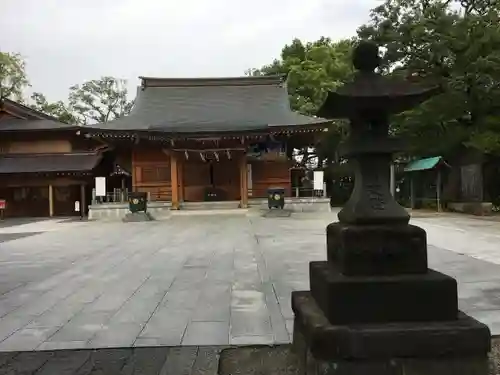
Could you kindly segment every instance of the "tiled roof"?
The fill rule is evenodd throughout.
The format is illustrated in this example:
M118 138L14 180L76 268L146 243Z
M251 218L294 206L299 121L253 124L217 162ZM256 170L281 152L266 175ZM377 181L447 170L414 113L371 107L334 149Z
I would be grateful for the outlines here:
M31 120L38 119L50 120L58 122L57 118L34 109L18 102L5 98L0 101L0 109L4 108L5 109L25 119Z
M239 131L258 130L276 126L287 126L317 124L327 124L327 120L298 114L290 109L286 84L280 77L238 77L233 78L164 79L160 78L143 78L143 86L139 88L134 107L129 115L106 123L89 125L89 127L106 130L152 130L175 133Z
M446 164L441 156L436 156L438 157L431 157L422 159L414 160L408 163L404 169L405 172L411 172L429 170L433 169L442 163Z
M0 131L22 131L45 130L52 130L77 129L78 126L71 125L56 121L45 119L37 119L33 120L12 118L7 118L3 119L0 119Z
M86 172L90 171L97 166L103 156L98 153L71 153L69 154L44 154L12 155L0 157L0 174L29 173L58 172Z

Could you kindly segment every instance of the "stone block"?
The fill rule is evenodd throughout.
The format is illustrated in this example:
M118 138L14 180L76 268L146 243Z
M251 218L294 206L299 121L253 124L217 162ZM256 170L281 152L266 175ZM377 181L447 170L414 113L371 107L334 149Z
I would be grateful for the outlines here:
M328 261L333 262L344 275L387 275L417 273L425 273L428 267L427 256L427 246L426 233L422 228L411 225L397 225L393 226L375 225L347 225L339 223L332 223L327 226L327 255Z
M133 213L128 213L123 217L122 221L125 222L142 222L153 221L154 219L152 215L148 212L137 212Z
M476 357L462 357L458 358L452 357L441 357L425 359L404 359L396 358L384 360L366 361L352 361L348 360L340 361L330 361L316 360L309 352L302 356L304 363L298 363L303 375L308 375L488 375L488 360L486 356Z
M490 332L487 326L463 313L459 313L456 320L441 322L432 321L423 322L337 325L332 325L325 316L309 292L292 292L292 307L295 313L293 345L301 351L306 346L316 360L331 361L351 360L380 361L397 358L410 358L423 360L440 357L458 358L465 357L485 357L490 349L491 339Z
M346 276L326 261L310 262L310 280L311 292L318 305L323 311L332 324L419 321L439 321L456 319L458 307L457 287L456 280L439 272L431 270L425 274L371 277L367 276Z

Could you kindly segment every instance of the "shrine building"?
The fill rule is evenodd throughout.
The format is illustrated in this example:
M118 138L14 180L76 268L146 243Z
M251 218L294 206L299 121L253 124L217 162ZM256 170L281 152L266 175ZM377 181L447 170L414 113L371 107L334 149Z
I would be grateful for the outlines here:
M315 144L328 126L329 120L302 115L291 110L288 95L286 81L281 75L257 77L215 78L164 78L142 77L131 114L106 123L93 124L80 128L79 135L107 144L113 151L117 164L131 173L127 185L131 191L147 193L150 202L170 202L171 209L181 209L190 202L222 201L238 203L239 207L247 207L251 199L267 197L267 190L271 187L283 187L287 196L293 196L292 185L293 150Z

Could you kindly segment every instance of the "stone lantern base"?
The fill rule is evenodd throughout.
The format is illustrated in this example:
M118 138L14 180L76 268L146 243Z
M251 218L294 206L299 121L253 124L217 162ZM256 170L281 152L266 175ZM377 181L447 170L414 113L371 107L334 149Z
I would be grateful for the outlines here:
M302 374L313 375L326 374L368 375L488 375L488 354L491 342L490 328L458 310L458 301L456 280L439 272L427 269L426 234L422 229L414 226L352 226L335 223L327 226L328 261L310 263L310 291L292 292L292 308L295 313L293 347L300 359Z

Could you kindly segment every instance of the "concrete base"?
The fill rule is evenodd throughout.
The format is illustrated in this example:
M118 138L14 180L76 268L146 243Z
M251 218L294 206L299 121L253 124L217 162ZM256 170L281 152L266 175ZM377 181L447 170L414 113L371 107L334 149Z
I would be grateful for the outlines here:
M270 375L301 375L305 373L304 365L305 361L301 359L302 369L298 368L298 358L288 345L281 345L272 347L256 346L249 346L224 349L220 354L219 369L219 375L249 374ZM484 365L475 363L474 358L463 359L439 362L435 360L429 364L424 361L410 361L404 361L406 366L398 366L399 360L389 361L388 363L374 362L361 364L350 362L336 363L334 374L361 373L369 367L368 374L380 374L387 369L391 375L402 375L403 370L407 374L413 374L420 369L420 366L426 366L423 374L447 374L451 373L456 374L470 373L474 374L474 365L481 366ZM319 370L327 369L324 373L328 373L329 363L313 360L309 362L310 368L310 373L317 374ZM490 375L496 375L500 374L495 367L496 357L490 359ZM439 367L442 362L444 369ZM483 361L479 357L477 361Z
M347 360L333 361L316 360L306 348L299 349L298 343L293 350L297 350L299 374L304 375L489 375L489 361L487 357L474 357L438 358L420 359L398 358L373 361L351 361Z
M488 328L483 324L460 312L458 319L445 322L415 322L399 323L332 325L317 305L309 292L292 292L292 307L295 314L293 340L293 347L300 364L301 374L314 375L342 374L351 375L437 375L448 374L487 375L489 370L488 353L490 349L490 336Z
M129 207L129 203L110 203L106 204L95 204L89 206L88 218L89 220L112 221L120 221L124 219L126 215L130 213ZM169 217L171 213L171 202L149 202L147 209L149 214L155 219L160 219Z
M289 197L285 199L285 209L294 212L331 212L330 199L328 198L307 198ZM268 210L268 203L267 199L261 199L257 198L249 200L249 208L257 208L263 210Z
M155 219L147 212L138 212L132 213L128 212L122 220L124 222L145 222L152 221Z
M446 206L450 211L470 214L478 216L484 216L491 215L493 211L493 204L490 202L451 202Z
M172 210L171 202L148 202L147 210L155 220L160 220L175 215L190 214L194 213L199 214L235 213L237 212L246 214L249 210L239 208L240 201L226 201L222 202L181 202L179 210ZM129 211L129 207L128 203L106 203L90 205L89 207L88 220L121 221ZM328 198L292 198L285 198L285 209L295 212L331 212L330 202ZM250 209L268 210L267 199L250 199L248 205Z

